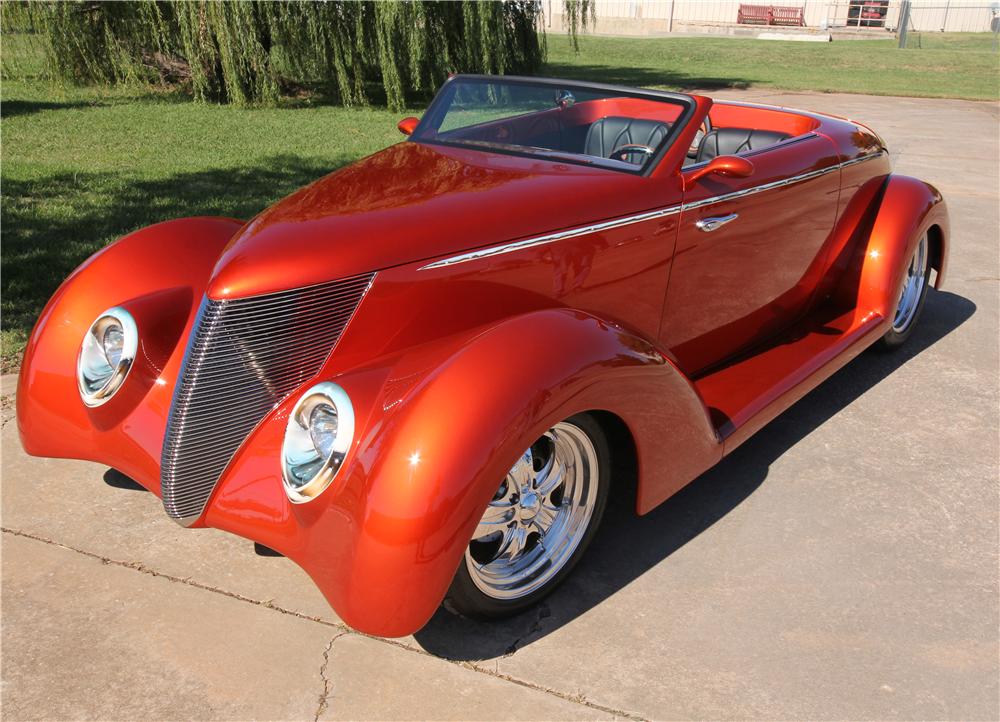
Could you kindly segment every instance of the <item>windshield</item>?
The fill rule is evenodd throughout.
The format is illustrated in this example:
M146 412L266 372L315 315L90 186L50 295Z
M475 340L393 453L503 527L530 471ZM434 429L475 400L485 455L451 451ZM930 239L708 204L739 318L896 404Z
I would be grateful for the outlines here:
M691 101L683 96L544 80L459 76L448 82L437 96L412 137L415 141L462 146L598 166L636 173L649 169L671 143L691 106Z

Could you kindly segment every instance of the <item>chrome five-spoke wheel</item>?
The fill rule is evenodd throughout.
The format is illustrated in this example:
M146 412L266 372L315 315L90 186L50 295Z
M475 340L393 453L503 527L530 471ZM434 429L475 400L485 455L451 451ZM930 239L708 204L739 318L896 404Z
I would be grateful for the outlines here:
M927 250L928 242L927 235L923 234L912 257L905 276L896 313L894 317L892 330L898 333L904 332L914 322L919 304L926 286L929 267Z
M907 338L921 312L927 291L930 271L930 258L928 236L926 232L921 237L912 255L904 276L896 309L890 329L881 340L883 349L893 349L899 347Z
M475 530L449 596L452 603L461 613L490 617L514 613L530 605L553 588L575 562L592 536L603 512L607 494L608 449L601 430L591 417L581 415L556 424L524 451L501 482Z

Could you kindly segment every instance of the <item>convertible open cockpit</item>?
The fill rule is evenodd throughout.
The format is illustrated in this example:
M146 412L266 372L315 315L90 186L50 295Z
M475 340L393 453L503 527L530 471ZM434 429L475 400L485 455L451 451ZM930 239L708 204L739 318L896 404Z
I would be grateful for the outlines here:
M472 617L499 617L529 608L567 577L596 532L608 497L635 483L637 513L646 513L710 467L865 348L902 346L916 325L930 283L941 284L947 260L948 214L940 192L918 179L893 174L884 141L860 123L806 111L724 102L700 96L551 79L459 75L447 80L422 118L399 121L408 139L317 180L245 222L227 218L180 218L136 231L94 255L55 292L27 343L17 394L18 427L29 454L93 460L113 467L161 497L165 513L184 526L228 530L282 553L307 570L343 621L367 633L398 637L419 630L441 604ZM616 478L624 468L637 468L637 479Z
M428 116L441 115L439 126L433 131L426 125L417 138L426 142L489 147L500 152L551 153L586 164L598 159L608 167L632 171L645 167L670 141L684 119L685 107L673 98L632 97L628 95L573 88L540 88L535 84L520 85L506 78L504 84L474 83L455 85L449 107L429 110ZM715 102L686 153L685 167L701 164L723 155L746 155L807 134L820 125L816 119L797 111ZM503 117L492 117L503 107Z

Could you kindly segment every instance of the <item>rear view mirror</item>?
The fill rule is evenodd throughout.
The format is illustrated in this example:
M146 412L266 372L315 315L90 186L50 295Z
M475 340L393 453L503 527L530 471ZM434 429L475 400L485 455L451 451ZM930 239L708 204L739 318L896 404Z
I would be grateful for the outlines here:
M557 95L556 100L556 104L559 108L563 109L571 107L575 104L576 100L574 95L569 90L561 90Z
M683 176L683 186L685 190L691 188L699 179L708 175L715 174L731 177L748 177L754 173L754 166L749 160L737 156L723 155L715 158L708 162L705 166L698 168Z
M399 121L397 125L398 130L403 134L407 136L411 135L416 128L419 122L419 119L415 117L406 117Z

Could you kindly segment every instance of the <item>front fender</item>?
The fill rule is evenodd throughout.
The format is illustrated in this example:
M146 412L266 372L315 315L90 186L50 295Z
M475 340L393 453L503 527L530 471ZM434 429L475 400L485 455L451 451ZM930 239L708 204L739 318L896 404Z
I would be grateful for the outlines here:
M42 311L27 344L18 381L17 416L23 448L31 455L92 460L114 466L155 492L159 492L159 462L163 427L174 386L163 380L177 377L185 336L218 255L243 222L226 218L196 217L160 223L129 234L93 255L64 281ZM96 408L87 408L78 396L75 365L84 334L100 313L112 306L123 306L133 315L139 328L139 349L127 383L108 403ZM101 457L108 451L115 457Z
M652 507L720 459L721 449L704 406L690 382L650 344L620 328L578 311L560 309L532 312L444 343L446 351L432 367L414 376L410 361L402 358L395 368L349 373L333 379L352 395L357 416L365 418L356 438L356 446L342 471L344 481L307 505L291 505L281 492L277 455L287 415L296 398L287 400L244 448L217 489L206 513L206 523L258 540L293 558L311 575L339 615L356 629L385 637L414 633L430 618L444 596L482 512L516 457L555 422L582 411L602 410L617 414L632 432L638 455L640 512ZM433 350L418 352L424 360L435 357Z

